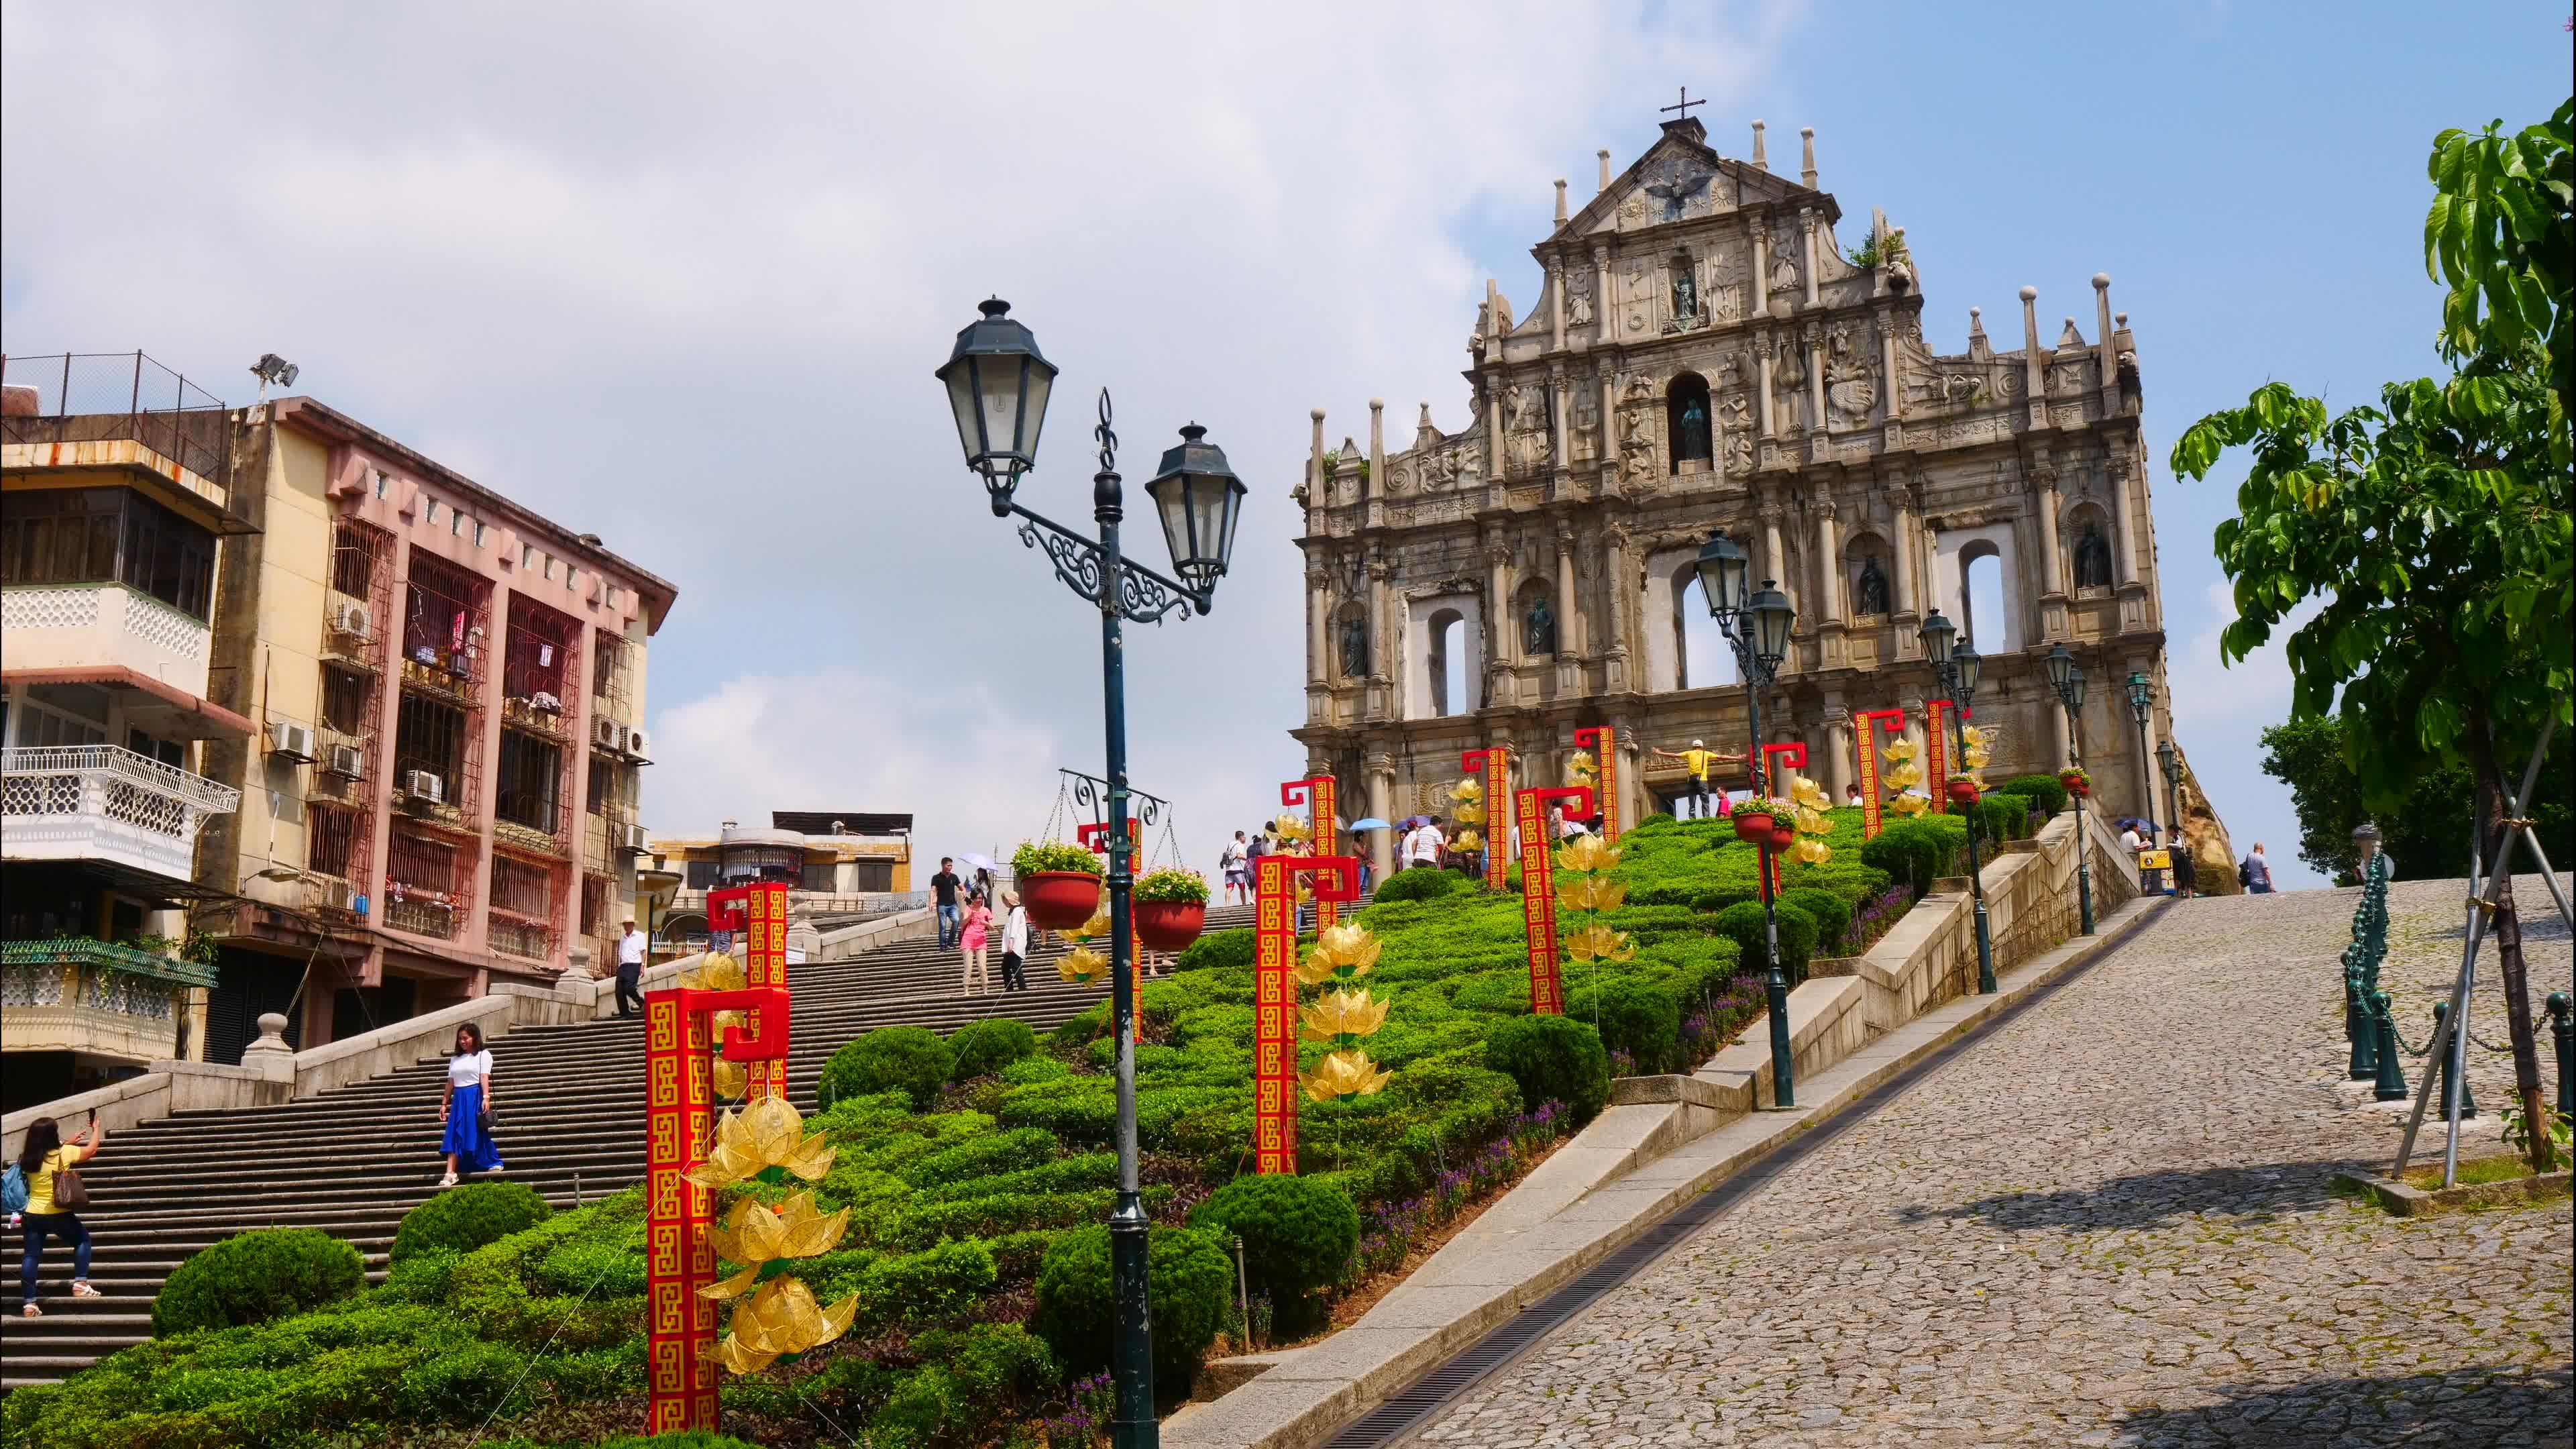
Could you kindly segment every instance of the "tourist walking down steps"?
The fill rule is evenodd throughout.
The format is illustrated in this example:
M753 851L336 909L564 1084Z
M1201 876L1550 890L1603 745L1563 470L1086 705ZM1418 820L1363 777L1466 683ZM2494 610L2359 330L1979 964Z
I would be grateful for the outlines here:
M1028 989L1024 966L1030 949L1030 923L1017 892L1005 890L1000 899L1006 910L1001 930L1003 991L1008 992L1023 992Z
M447 1171L438 1186L443 1188L455 1186L462 1172L494 1172L505 1166L491 1134L491 1085L494 1062L478 1026L470 1023L458 1027L441 1108L443 1130L441 1150L446 1156Z
M40 1118L31 1123L20 1154L10 1171L11 1197L23 1190L26 1200L15 1210L22 1233L21 1298L23 1317L42 1317L37 1298L42 1253L48 1238L62 1238L71 1244L74 1257L71 1293L75 1298L103 1296L87 1283L92 1251L91 1237L74 1209L87 1203L73 1168L96 1155L104 1135L94 1114L82 1136L65 1145L55 1118Z
M968 896L959 935L962 960L961 995L991 994L991 983L988 965L988 939L991 916L980 891Z
M959 892L963 883L953 870L953 857L941 857L939 870L929 881L933 893L938 933L938 949L945 950L957 945L960 922Z

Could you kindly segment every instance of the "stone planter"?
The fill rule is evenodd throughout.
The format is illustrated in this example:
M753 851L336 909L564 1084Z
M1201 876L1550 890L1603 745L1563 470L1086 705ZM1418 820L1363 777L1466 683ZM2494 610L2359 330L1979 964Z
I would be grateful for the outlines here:
M1019 876L1016 883L1031 924L1042 929L1071 930L1087 922L1098 911L1102 889L1101 877L1083 872L1039 872Z
M2482 1207L2570 1196L2575 1178L2568 1169L2550 1173L2444 1188L2418 1186L2373 1174L2337 1173L2334 1180L2372 1198L2386 1211L2397 1216L2428 1216L2471 1207ZM2431 1160L2438 1165L2438 1152Z

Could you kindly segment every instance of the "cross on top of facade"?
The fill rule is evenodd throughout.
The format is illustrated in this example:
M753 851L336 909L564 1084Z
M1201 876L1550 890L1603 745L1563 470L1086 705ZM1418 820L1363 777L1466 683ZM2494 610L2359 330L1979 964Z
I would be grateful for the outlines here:
M1706 104L1705 100L1693 101L1688 98L1686 85L1680 88L1677 105L1658 108L1663 113L1677 113L1680 119L1688 119L1688 108Z

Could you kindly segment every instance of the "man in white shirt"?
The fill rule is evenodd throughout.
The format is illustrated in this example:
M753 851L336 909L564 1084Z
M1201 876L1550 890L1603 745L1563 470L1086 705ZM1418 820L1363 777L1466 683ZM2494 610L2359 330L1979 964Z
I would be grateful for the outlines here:
M1405 852L1408 868L1421 867L1438 868L1441 848L1446 843L1436 824L1426 821L1407 837Z
M621 1018L641 1014L644 1004L640 988L640 979L646 952L646 937L638 929L635 920L629 919L623 922L624 930L618 944L617 985L616 990L617 1016Z

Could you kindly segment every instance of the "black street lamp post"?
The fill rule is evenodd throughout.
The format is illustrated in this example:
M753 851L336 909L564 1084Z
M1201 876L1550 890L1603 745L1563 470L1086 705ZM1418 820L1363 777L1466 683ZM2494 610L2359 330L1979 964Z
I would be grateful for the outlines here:
M1770 685L1784 656L1794 621L1794 611L1771 579L1764 579L1760 590L1747 596L1747 558L1720 529L1704 544L1696 568L1711 612L1735 652L1747 697L1749 774L1757 790L1771 793L1761 755L1760 692ZM1766 994L1774 1072L1775 1107L1794 1107L1790 1035L1787 1020L1787 982L1780 964L1774 895L1765 869L1762 894L1768 959ZM1757 849L1768 853L1768 843L1757 843Z
M1971 644L1957 642L1957 629L1935 608L1918 631L1942 689L1955 705L1951 712L1954 740L1954 756L1964 773L1966 748L1964 715L1972 703L1981 668L1981 657ZM1986 901L1983 892L1974 797L1971 797L1968 819L1968 845L1974 919L1978 951L1980 994L1992 994L1997 990Z
M2137 728L2140 747L2139 761L2142 780L2141 813L2150 820L2149 844L2153 845L2153 781L2148 744L2148 725L2151 715L2154 696L2152 683L2144 671L2133 671L2126 681L2127 697Z
M1045 552L1060 579L1100 613L1104 687L1111 971L1116 1069L1118 1188L1111 1220L1116 1408L1112 1428L1116 1449L1152 1449L1159 1441L1152 1386L1146 1215L1140 1196L1133 1042L1136 1004L1131 976L1132 845L1129 839L1122 622L1158 623L1171 616L1210 612L1214 585L1226 572L1245 487L1196 423L1180 429L1183 442L1165 451L1146 490L1156 505L1179 583L1122 556L1120 540L1123 498L1109 394L1102 389L1094 435L1100 447L1092 494L1096 541L1016 504L1012 494L1032 466L1055 369L1041 357L1031 334L997 297L981 305L982 319L961 330L950 360L935 373L947 387L968 466L981 476L995 517L1019 516L1022 541Z
M2062 644L2053 648L2046 662L2049 677L2068 718L2070 760L2081 769L2080 718L2085 692L2084 672L2074 666L2070 652ZM2083 793L2073 792L2075 798L2081 934L2095 934L2093 902L2089 879L2089 844L2083 820Z
M2174 851L2189 849L2183 835L2183 820L2179 797L2180 763L2174 743L2169 739L2157 747L2158 764L2168 787L2168 802L2171 831L2167 844L2169 859ZM2169 879L2173 882L2175 895L2179 898L2183 884L2181 874L2168 865Z

